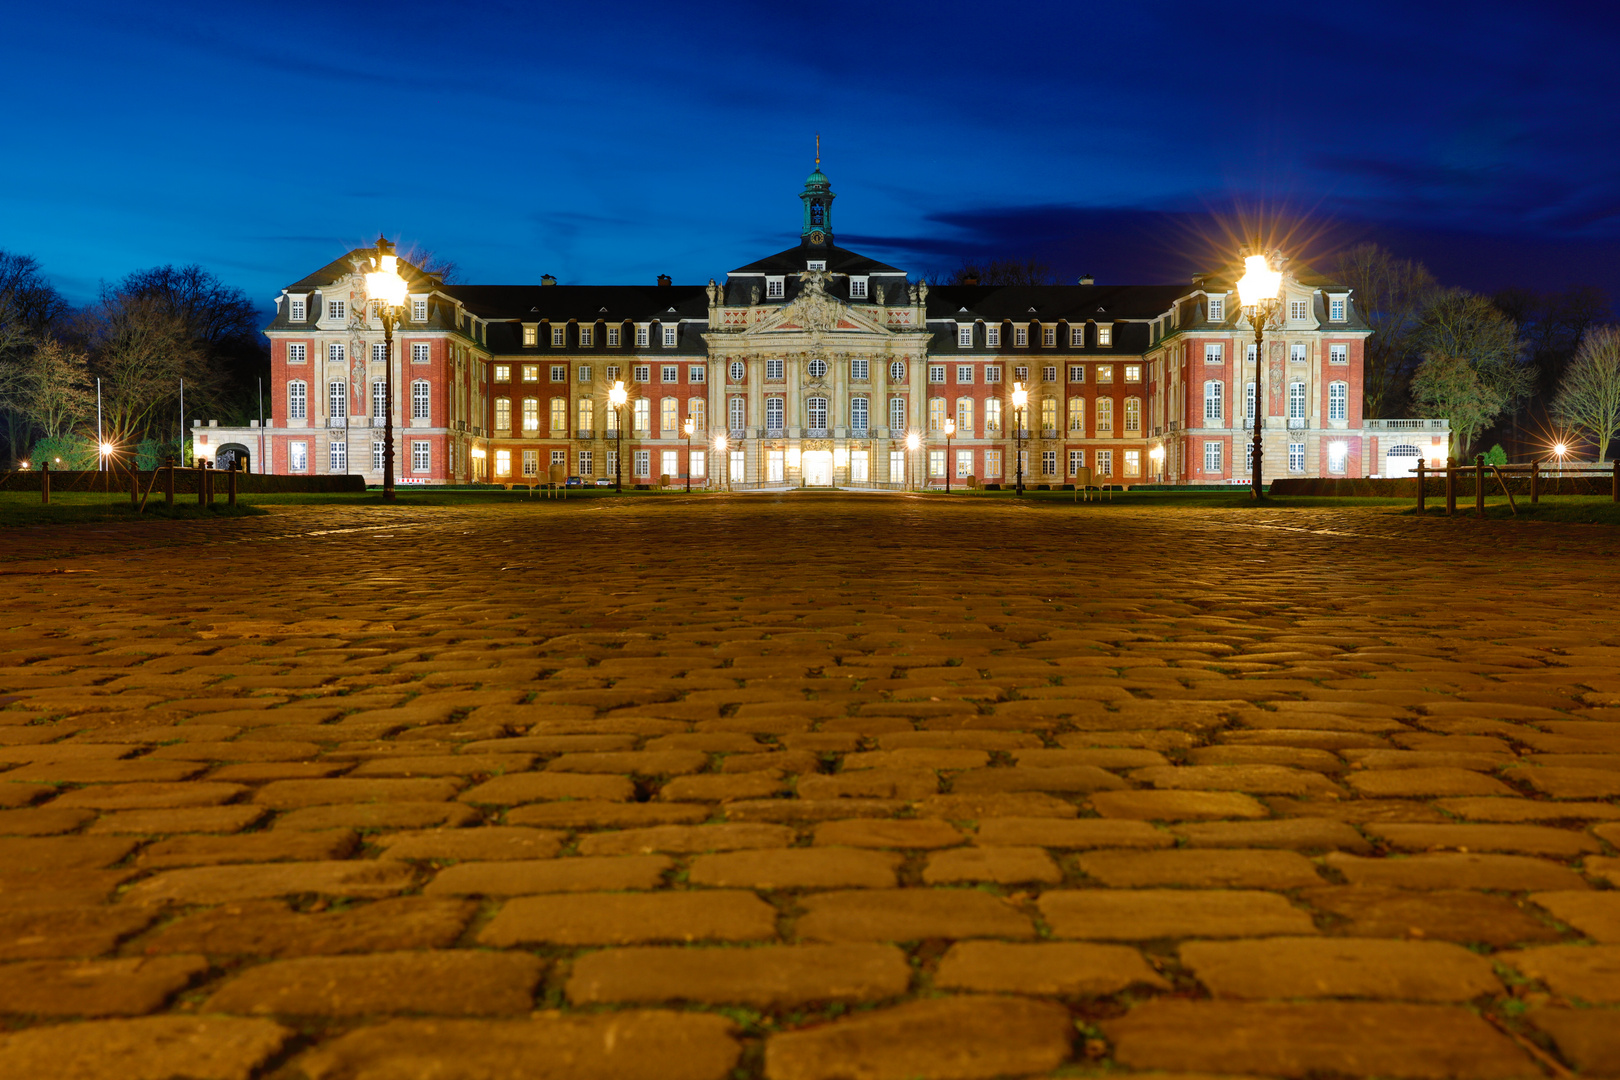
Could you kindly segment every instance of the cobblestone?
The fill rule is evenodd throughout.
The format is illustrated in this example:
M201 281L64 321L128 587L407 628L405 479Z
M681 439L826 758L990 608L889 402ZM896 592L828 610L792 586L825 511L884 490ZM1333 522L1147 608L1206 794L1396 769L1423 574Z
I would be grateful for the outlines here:
M961 1078L1142 1070L1281 1076L1529 1077L1539 1068L1488 1016L1584 1076L1620 1072L1620 910L1620 641L1607 605L1620 577L1603 528L1394 516L1378 509L1153 510L993 500L796 496L428 508L312 507L223 522L30 530L38 566L97 574L0 576L0 865L0 1075L346 1080ZM356 553L379 524L399 540Z

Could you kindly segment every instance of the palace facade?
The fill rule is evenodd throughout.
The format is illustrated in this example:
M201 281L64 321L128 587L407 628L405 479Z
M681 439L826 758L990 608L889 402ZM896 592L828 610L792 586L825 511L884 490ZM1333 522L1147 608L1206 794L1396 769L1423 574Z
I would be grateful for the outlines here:
M449 284L400 260L410 288L390 357L363 288L369 250L356 250L283 289L271 324L273 405L264 428L195 428L197 455L222 461L245 455L256 472L357 474L382 482L385 363L393 366L396 473L399 483L544 483L554 465L588 483L622 473L625 485L693 482L695 486L936 486L1013 483L1021 444L1026 485L1063 485L1088 469L1095 482L1203 484L1245 482L1254 408L1255 346L1230 279L1200 276L1186 286L1156 285L932 285L834 243L831 184L818 167L803 187L800 243L701 285L595 286ZM1444 422L1362 420L1363 347L1369 331L1348 288L1285 274L1282 314L1264 341L1265 477L1401 475L1422 458L1444 457ZM616 412L608 391L622 380L629 400ZM1014 384L1028 390L1023 416L1014 415Z

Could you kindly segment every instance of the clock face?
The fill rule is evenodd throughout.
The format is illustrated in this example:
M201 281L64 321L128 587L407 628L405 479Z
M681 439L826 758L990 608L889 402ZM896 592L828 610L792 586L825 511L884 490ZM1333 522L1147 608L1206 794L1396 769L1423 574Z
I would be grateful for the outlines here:
M811 244L819 245L825 243L825 236L820 230L815 230L810 233L809 237Z

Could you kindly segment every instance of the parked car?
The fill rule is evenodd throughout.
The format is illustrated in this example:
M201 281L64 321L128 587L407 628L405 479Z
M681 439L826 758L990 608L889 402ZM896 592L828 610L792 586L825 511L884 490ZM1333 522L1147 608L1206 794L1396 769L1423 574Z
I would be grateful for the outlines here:
M584 482L582 477L576 475L567 477L565 483L568 487L584 486Z
M599 478L594 481L596 487L609 487L614 485L614 481L607 478Z

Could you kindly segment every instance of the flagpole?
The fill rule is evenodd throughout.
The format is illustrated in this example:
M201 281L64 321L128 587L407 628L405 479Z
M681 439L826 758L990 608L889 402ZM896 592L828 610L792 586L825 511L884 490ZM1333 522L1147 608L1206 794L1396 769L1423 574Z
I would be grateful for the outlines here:
M98 376L96 382L97 404L97 441L98 471L105 471L105 454L103 450L104 443L102 413L101 380Z

